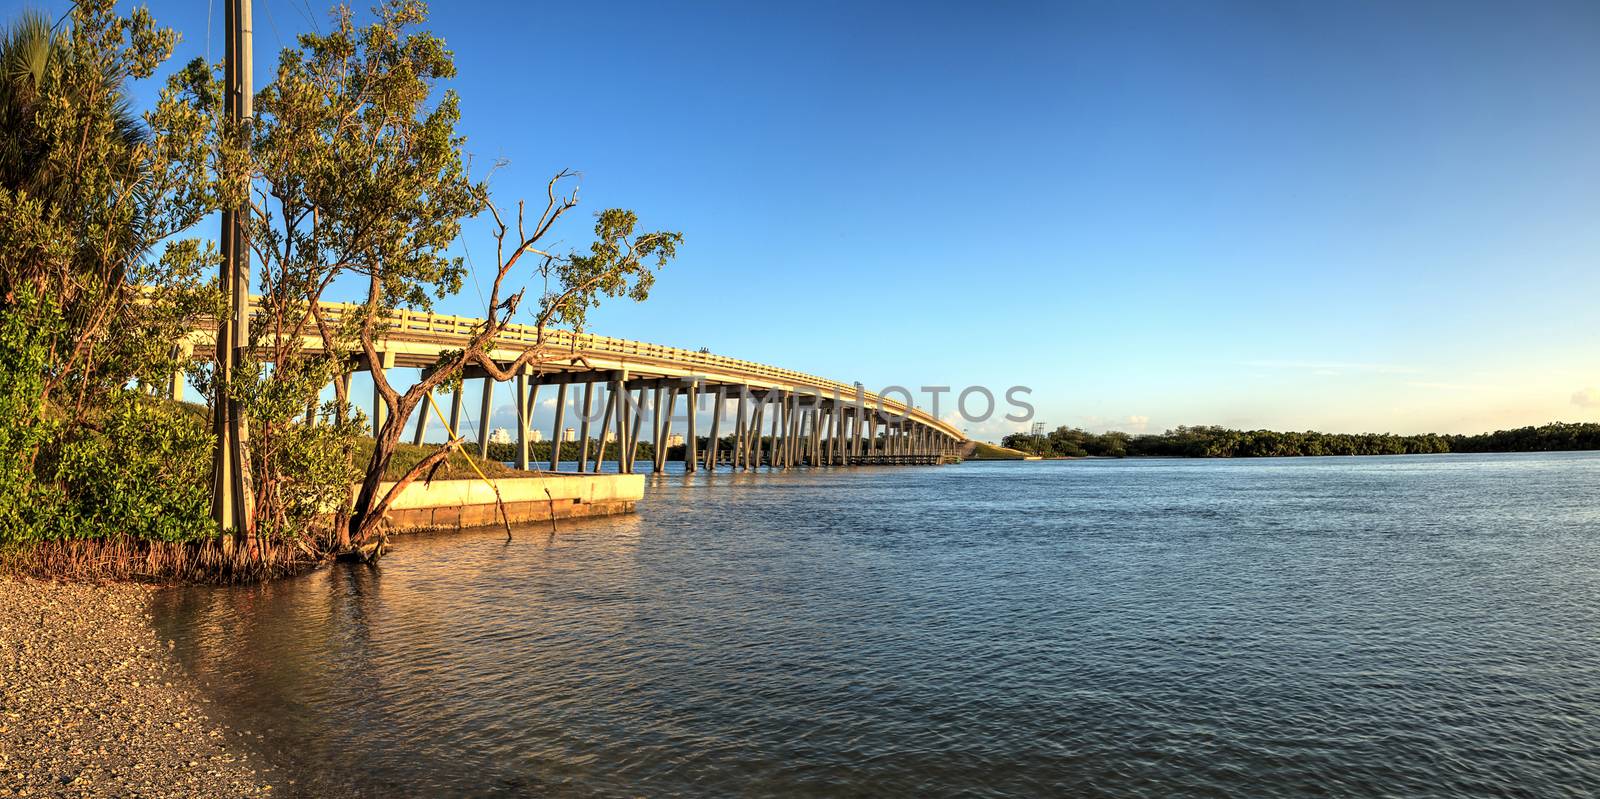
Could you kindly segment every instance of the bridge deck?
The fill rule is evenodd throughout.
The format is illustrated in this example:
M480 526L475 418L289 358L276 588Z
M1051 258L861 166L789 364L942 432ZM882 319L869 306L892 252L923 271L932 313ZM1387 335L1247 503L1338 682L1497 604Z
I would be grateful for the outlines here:
M745 386L753 391L810 392L857 402L936 431L959 442L966 439L962 430L918 408L847 383L767 364L653 343L547 328L543 343L553 356L539 365L543 374L618 372L631 382L641 378L699 378L704 386ZM391 366L420 368L432 365L442 351L462 348L484 323L481 319L400 309L391 318L380 347ZM525 349L539 345L539 331L535 326L510 324L502 332L491 355L496 361L511 362ZM357 306L340 303L324 303L325 314L333 325L357 310ZM209 355L214 343L214 330L200 330L191 339L196 354ZM307 336L304 345L313 352L321 347L321 337Z

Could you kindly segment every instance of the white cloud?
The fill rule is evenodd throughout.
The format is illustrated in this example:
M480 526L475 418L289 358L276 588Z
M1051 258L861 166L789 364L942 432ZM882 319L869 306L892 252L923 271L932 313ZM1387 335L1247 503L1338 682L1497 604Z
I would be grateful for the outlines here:
M1571 394L1571 403L1583 408L1595 408L1600 407L1600 389L1593 387L1588 387Z

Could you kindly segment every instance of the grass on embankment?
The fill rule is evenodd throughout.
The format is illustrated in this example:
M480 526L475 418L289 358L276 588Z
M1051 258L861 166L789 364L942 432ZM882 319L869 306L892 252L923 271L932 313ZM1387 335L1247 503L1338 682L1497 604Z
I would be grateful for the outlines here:
M973 441L969 452L962 457L967 460L1021 460L1028 457L1028 453L980 441Z
M449 456L446 462L434 475L434 479L477 479L478 475L467 463L468 458L474 462L487 478L528 476L526 472L521 472L496 461L480 459L473 453L458 451ZM397 480L419 462L437 449L438 445L431 444L417 445L402 443L397 448L384 474L384 480ZM368 462L372 454L373 440L369 438L361 438L356 441L354 460L358 467Z

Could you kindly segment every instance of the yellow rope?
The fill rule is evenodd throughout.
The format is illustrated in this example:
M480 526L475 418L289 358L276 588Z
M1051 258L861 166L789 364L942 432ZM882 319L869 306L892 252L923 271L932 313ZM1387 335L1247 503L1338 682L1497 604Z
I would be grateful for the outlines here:
M477 465L471 456L463 451L461 453L468 464L473 470L494 492L507 534L507 541L511 539L512 535L509 517L497 484L489 479ZM427 396L428 404L453 441L459 438L456 432L442 414L430 388ZM479 425L484 424L487 420L480 420Z
M456 432L442 414L430 389L427 397L429 406L434 412L441 424L446 430L452 440L459 438ZM495 486L476 464L472 458L463 451L462 453L468 464L487 485Z

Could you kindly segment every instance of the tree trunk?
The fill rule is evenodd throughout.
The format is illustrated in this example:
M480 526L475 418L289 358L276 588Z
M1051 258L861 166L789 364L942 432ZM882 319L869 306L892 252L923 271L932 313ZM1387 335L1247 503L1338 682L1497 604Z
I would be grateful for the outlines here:
M341 546L347 548L353 543L358 545L364 542L376 530L381 518L371 518L373 508L378 501L378 491L384 473L399 442L402 427L394 422L400 415L392 412L375 439L373 456L370 460L359 491L348 526L348 540L341 540Z

